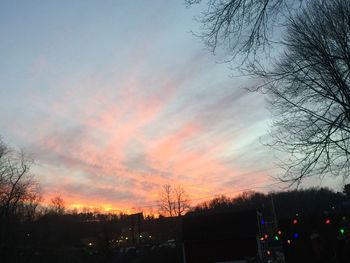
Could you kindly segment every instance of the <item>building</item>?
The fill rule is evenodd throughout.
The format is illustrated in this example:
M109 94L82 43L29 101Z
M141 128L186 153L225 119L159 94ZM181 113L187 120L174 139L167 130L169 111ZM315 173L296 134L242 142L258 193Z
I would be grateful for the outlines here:
M211 214L186 216L182 218L183 246L184 262L189 263L202 262L200 263L212 262L248 262L259 257L258 245L259 241L258 219L256 211L230 212Z

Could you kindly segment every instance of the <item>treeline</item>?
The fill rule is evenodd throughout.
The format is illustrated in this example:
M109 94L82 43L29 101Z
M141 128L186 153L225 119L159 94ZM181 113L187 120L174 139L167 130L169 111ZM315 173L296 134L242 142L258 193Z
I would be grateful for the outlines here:
M144 216L141 221L132 223L131 216L124 214L107 214L96 211L89 211L67 210L63 199L59 196L52 198L48 206L41 205L43 199L40 193L40 188L30 170L33 161L26 155L9 147L0 141L0 256L1 262L113 262L117 261L128 262L144 262L143 258L148 258L153 262L175 262L181 253L177 246L173 247L166 241L173 240L177 245L181 240L181 216L169 217ZM262 212L267 220L273 216L272 210L276 211L277 219L291 218L297 214L301 216L312 216L336 213L348 214L350 210L350 185L346 185L343 192L335 192L326 188L317 188L270 193L245 192L234 198L220 196L192 207L184 216L191 216L225 212L236 212L246 210L256 210ZM135 243L131 242L130 231L133 226L136 234L136 226L139 227L137 234L147 237L137 243L143 246L136 251ZM124 240L129 234L129 241Z
M235 198L231 198L224 196L220 196L196 206L188 213L193 215L210 213L247 210L257 210L271 216L272 209L274 209L278 218L281 219L293 217L296 213L302 216L312 216L323 215L328 213L349 212L350 210L350 200L349 185L345 185L343 192L334 192L333 190L326 188L315 188L296 190L292 190L280 192L275 192L266 194L257 192L245 192Z
M90 236L99 236L101 240L107 241L112 239L112 235L120 234L121 228L126 224L127 216L122 214L118 215L112 214L100 214L87 211L80 213L76 211L66 211L64 201L60 196L52 198L50 204L46 206L42 205L43 198L40 191L39 182L36 181L35 175L31 173L31 168L34 162L28 155L21 151L17 151L6 144L0 139L0 262L37 262L30 259L36 255L46 253L53 253L64 250L66 253L57 253L68 256L66 248L73 248L79 246L80 239ZM56 262L62 262L65 260L59 260Z

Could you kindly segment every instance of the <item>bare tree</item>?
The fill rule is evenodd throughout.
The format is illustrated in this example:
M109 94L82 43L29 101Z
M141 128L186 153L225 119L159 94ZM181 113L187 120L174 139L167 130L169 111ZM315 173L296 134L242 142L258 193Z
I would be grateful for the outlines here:
M23 152L19 153L12 150L7 149L5 154L1 156L0 161L0 218L7 217L16 213L17 209L20 204L25 204L31 202L35 199L37 200L39 195L38 193L39 191L38 186L33 177L29 172L30 168L32 164L32 160L27 158Z
M174 203L172 189L170 185L163 185L162 189L160 193L159 204L159 209L161 213L164 213L168 215L169 216L174 216Z
M188 196L183 187L182 187L178 185L173 190L175 201L175 214L178 216L180 216L184 214L190 207L190 202Z
M24 221L28 222L32 222L38 218L39 216L40 218L39 206L42 201L42 197L39 191L37 190L32 190L28 195L25 202L21 202L18 206L17 210L20 218ZM36 184L32 186L36 188L34 189L39 189L39 188Z
M169 185L163 185L162 189L160 193L159 204L159 212L172 217L173 216L180 216L184 214L190 207L190 203L187 195L183 187L179 186L173 187Z
M23 152L18 152L8 147L0 140L0 247L6 243L3 242L8 242L15 225L21 220L25 219L29 219L29 214L32 219L40 198L39 188L30 172L30 168L33 163L32 159L28 158Z
M271 109L274 115L273 132L273 145L284 152L289 153L288 158L283 160L286 173L282 180L299 183L303 178L316 175L322 176L331 175L348 177L350 169L350 90L350 2L346 0L320 1L313 0L296 15L291 18L289 22L286 36L284 40L285 52L275 64L272 71L266 71L261 68L254 72L265 80L261 88L268 92Z
M65 202L62 197L58 195L52 198L51 197L50 204L50 212L55 214L60 215L64 214L65 210Z
M206 0L207 9L199 16L198 20L202 26L199 35L207 46L214 52L220 46L227 50L230 60L245 62L249 60L250 62L254 61L259 53L266 53L272 45L274 47L280 41L274 37L275 31L283 31L284 27L284 23L302 4L306 0L258 0ZM202 2L202 0L184 0L190 6Z
M199 18L202 28L200 35L208 47L215 51L220 45L227 49L231 57L236 62L243 58L244 68L251 74L262 78L264 82L258 89L268 92L270 106L274 116L272 135L274 139L272 144L282 151L290 154L282 160L282 165L286 170L285 176L280 177L284 181L300 183L303 178L316 175L331 175L348 177L349 171L350 92L349 87L350 53L349 48L350 2L346 0L260 0L207 0L207 8ZM265 54L272 47L280 47L284 51L279 60L270 66L259 61L259 54ZM286 34L284 38L273 38L276 31ZM202 0L184 0L190 5L202 2Z

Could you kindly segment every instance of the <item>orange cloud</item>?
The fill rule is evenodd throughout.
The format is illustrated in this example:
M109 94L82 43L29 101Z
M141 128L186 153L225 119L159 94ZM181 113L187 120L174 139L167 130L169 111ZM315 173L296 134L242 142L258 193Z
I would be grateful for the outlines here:
M41 170L42 177L47 179L45 190L46 196L52 196L58 193L64 197L70 207L101 207L106 210L126 210L136 206L148 206L156 202L160 188L163 184L183 185L193 199L198 199L210 195L229 192L250 180L239 176L247 172L237 165L230 164L220 157L235 140L235 133L228 129L225 122L220 122L221 111L230 109L227 100L218 95L212 103L200 105L196 102L187 101L183 109L179 111L178 100L187 96L188 85L201 70L194 68L174 77L163 74L157 79L152 79L142 82L137 76L136 70L130 70L131 75L121 78L114 76L106 82L96 75L92 75L81 81L74 83L65 83L70 87L50 107L52 118L44 119L38 131L36 149L43 164L50 165L52 169L48 171ZM200 111L193 115L185 113L192 107L196 110L209 105L213 107L202 116ZM262 171L251 176L253 182L258 177L267 177ZM216 117L220 123L220 132L215 132L214 121ZM227 183L241 177L242 182L236 185ZM240 92L239 99L245 98ZM60 180L48 180L54 177ZM208 126L207 119L212 120Z

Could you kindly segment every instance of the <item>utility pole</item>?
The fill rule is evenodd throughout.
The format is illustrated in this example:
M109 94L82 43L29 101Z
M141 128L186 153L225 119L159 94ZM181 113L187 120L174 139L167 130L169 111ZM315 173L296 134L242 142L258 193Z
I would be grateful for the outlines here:
M262 225L265 224L264 220L263 215L261 212L257 211L257 215L258 231L257 243L258 245L258 254L261 261L261 262L265 262L266 260L266 255L265 257L266 249L266 244L260 239L263 237L263 233L266 232L261 228L265 227Z
M278 222L276 213L275 206L274 202L273 193L270 194L271 200L271 204L273 217L274 225L273 223L274 227L274 232L276 233L278 230Z
M274 194L272 193L270 193L271 204L273 219L273 231L275 235L279 234L279 232L278 221L275 207L274 198L273 199ZM275 253L277 257L278 262L284 263L285 262L285 258L282 244L281 243L281 239L278 240L278 245L275 247L274 248Z

